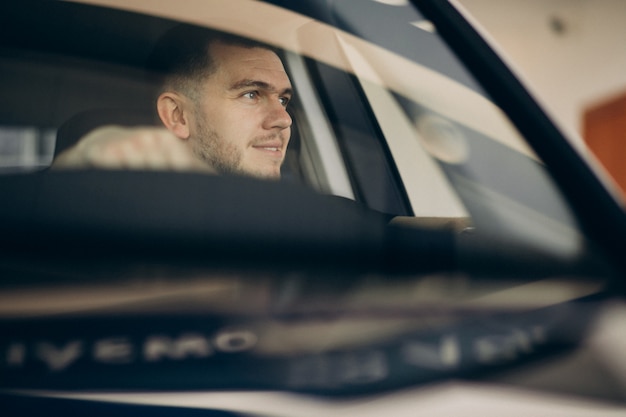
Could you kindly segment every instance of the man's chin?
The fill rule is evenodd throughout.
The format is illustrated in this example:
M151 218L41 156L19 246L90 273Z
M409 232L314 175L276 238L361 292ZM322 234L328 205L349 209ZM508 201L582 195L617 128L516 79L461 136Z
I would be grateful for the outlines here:
M281 175L280 166L270 166L268 167L255 167L249 168L243 167L240 169L240 173L247 176L254 177L259 179L270 180L281 180Z
M216 168L217 172L222 175L229 175L250 177L259 179L270 180L281 180L281 172L280 167L270 166L261 167L257 166L250 167L248 166L221 165Z

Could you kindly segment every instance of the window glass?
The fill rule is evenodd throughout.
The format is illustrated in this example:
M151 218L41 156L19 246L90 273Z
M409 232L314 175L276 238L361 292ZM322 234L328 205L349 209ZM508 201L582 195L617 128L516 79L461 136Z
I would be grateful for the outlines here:
M378 124L401 177L413 211L418 216L471 216L473 226L486 233L563 255L577 253L581 248L581 240L574 218L543 165L502 111L495 106L439 37L436 28L424 20L412 5L369 1L356 8L356 1L334 2L333 17L336 26L346 32L337 35L339 43Z
M127 113L153 114L156 80L143 66L157 39L178 22L190 22L260 40L278 47L297 94L289 108L294 120L293 138L283 177L323 192L354 199L372 209L397 216L468 218L473 226L491 234L561 253L576 253L582 245L572 215L538 159L499 108L495 106L440 39L435 29L410 4L392 5L383 2L350 0L333 3L324 16L315 16L314 10L292 11L257 2L222 2L204 5L202 18L193 7L175 9L168 5L132 4L136 12L65 2L13 2L3 3L0 53L0 170L4 172L43 168L51 162L53 148L61 149L60 135L69 120L93 111L120 109ZM106 123L138 124L144 116ZM163 18L139 12L153 10ZM275 22L271 29L259 22Z
M6 352L7 386L35 380L23 387L97 389L285 389L316 393L386 389L461 375L520 360L572 342L593 317L574 302L604 290L610 268L587 252L589 245L544 165L504 114L449 50L432 25L408 1L330 0L287 1L227 0L148 1L142 0L18 0L0 2L0 93L0 230L5 238L0 253L0 314L10 330L0 342ZM280 182L183 172L77 170L58 174L50 164L56 154L74 145L97 126L163 126L155 112L155 98L162 81L147 61L163 34L180 25L220 31L271 45L281 58L295 93L286 108L294 122ZM178 340L193 361L187 362L172 350L170 359L153 362L135 354L130 361L106 361L97 346L117 359L130 359L130 348L147 353L141 342L152 338ZM257 345L242 356L222 356L217 330L237 331L245 327ZM80 355L67 362L71 382L63 387L64 372L49 372L41 358L41 345L63 356L77 345ZM283 382L263 370L290 371ZM261 372L251 372L240 362L260 365ZM215 378L203 371L217 363Z

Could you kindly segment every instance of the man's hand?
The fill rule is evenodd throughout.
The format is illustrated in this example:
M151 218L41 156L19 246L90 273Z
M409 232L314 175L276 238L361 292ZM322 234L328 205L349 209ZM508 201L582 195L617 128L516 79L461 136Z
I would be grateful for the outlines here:
M91 168L118 169L196 171L215 173L214 169L194 156L192 150L183 142L165 128L147 127L130 128L115 126L107 126L96 129L85 136L74 146L66 150L56 158L52 165L52 169Z

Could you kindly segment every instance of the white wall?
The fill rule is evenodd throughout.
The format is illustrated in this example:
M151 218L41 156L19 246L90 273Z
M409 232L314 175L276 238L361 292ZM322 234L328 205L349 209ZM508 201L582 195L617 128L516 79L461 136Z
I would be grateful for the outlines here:
M458 0L493 37L530 83L534 91L557 121L568 130L580 133L582 128L582 113L586 106L611 97L626 91L626 0ZM562 23L562 31L556 31L550 21L556 18Z

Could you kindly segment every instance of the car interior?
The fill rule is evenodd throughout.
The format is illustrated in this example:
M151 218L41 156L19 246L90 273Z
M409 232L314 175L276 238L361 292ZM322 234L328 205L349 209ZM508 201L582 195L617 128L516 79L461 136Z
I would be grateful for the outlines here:
M0 205L0 330L0 371L15 377L16 386L31 388L155 389L276 389L325 395L367 393L477 374L571 347L591 325L596 306L594 298L610 285L615 271L589 238L547 168L501 109L495 105L434 30L423 29L423 17L380 1L313 1L283 23L298 25L295 35L278 47L296 94L288 108L294 123L280 183L244 177L165 172L49 169L54 158L99 126L160 126L153 104L159 77L145 65L160 36L181 22L168 18L69 1L31 1L0 3L0 187L7 197ZM209 375L192 360L180 361L107 363L101 358L128 359L123 348L136 348L160 332L175 334L183 328L194 334L250 320L259 335L279 340L262 346L259 356L229 356L217 350L217 337L205 337L219 371ZM40 374L43 358L59 357L74 352L78 371ZM407 25L378 25L382 8ZM82 344L104 349L72 350L79 337ZM258 371L250 372L239 364L240 357ZM122 338L108 338L115 325ZM379 366L381 357L389 360L389 370ZM14 339L22 330L29 340ZM270 35L250 30L250 37Z

